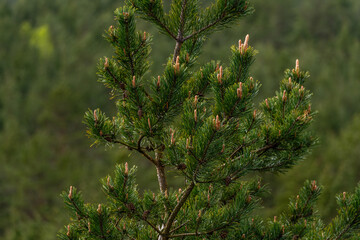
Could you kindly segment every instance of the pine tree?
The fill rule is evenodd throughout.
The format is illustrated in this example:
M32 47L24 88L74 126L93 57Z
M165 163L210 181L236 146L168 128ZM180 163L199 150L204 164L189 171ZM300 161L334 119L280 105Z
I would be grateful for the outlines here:
M98 69L99 80L111 89L112 97L117 99L118 114L110 119L99 109L86 111L84 121L88 127L88 135L95 139L95 143L111 146L122 146L141 155L156 167L160 191L139 193L135 179L136 167L129 168L127 163L116 166L114 175L102 179L103 190L109 199L105 204L85 204L78 189L71 186L69 191L62 194L66 205L74 215L71 221L59 235L59 239L280 239L356 239L360 221L360 186L351 194L343 193L338 196L339 214L329 225L325 225L316 213L315 203L322 189L315 181L307 181L297 196L291 199L288 211L270 221L255 215L254 210L260 206L261 196L266 190L254 173L259 172L281 173L301 160L317 140L308 129L315 114L311 109L311 92L305 89L303 83L310 77L307 72L301 71L298 59L294 69L285 71L285 75L275 96L267 99L255 106L254 99L260 89L260 83L252 78L249 71L256 52L249 44L249 36L231 48L230 65L224 68L219 62L212 61L200 67L195 64L202 46L211 33L227 27L254 11L246 0L218 0L206 9L201 9L199 1L173 0L169 12L165 13L162 0L129 0L125 6L115 10L116 26L110 26L105 36L115 49L115 56L101 60ZM151 37L147 32L136 32L136 15L156 25L160 31L175 42L174 52L170 56L162 76L150 78L148 72ZM168 188L166 173L170 168L185 179L184 189L176 190Z

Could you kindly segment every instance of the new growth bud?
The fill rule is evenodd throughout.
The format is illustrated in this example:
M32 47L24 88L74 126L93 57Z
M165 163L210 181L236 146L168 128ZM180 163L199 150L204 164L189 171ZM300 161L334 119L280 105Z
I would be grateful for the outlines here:
M108 59L109 58L105 57L104 70L108 69L109 65Z
M68 197L71 201L72 198L73 186L70 186Z
M67 236L70 237L70 225L68 225L67 228Z
M257 112L256 109L253 111L253 119L257 118L256 117Z
M128 164L129 163L125 162L125 166L124 175L127 176L128 174Z
M219 131L221 127L221 123L219 119L219 115L217 115L214 122L215 122L215 127L217 131Z
M299 64L299 60L297 59L296 58L295 71L299 76L300 71Z
M243 44L242 45L242 41L240 39L239 42L239 50L241 54L245 53L248 47L249 39L249 34L247 34L245 38L245 40Z
M194 117L196 123L197 121L197 110L195 108L194 113Z
M248 47L249 38L249 34L247 34L245 38L244 45L244 51L246 51Z
M268 99L265 99L266 106L269 110L270 108L269 104Z
M136 78L137 77L133 76L132 83L133 88L137 87L136 86L136 80L135 82Z
M100 215L102 211L101 207L101 204L99 204L97 210L97 211Z
M96 110L93 111L94 121L97 122L98 120Z
M180 62L179 64L180 59L179 56L177 56L174 69L176 74L177 73L178 73L180 69Z
M198 95L195 95L194 102L195 108L197 105L198 99Z
M143 41L146 41L146 32L144 30L143 37Z
M91 230L91 225L89 221L88 223L88 231L90 234Z
M222 84L222 80L223 70L222 66L220 66L219 70L219 74L218 72L217 77L219 84Z
M315 179L312 183L311 187L312 191L318 190L317 189L317 187Z
M242 82L239 83L239 88L237 90L237 95L241 100L242 96Z
M285 102L286 102L287 99L286 94L286 90L283 91L282 101Z
M150 131L151 133L152 131L152 130L150 118L148 118L148 124Z
M157 84L157 88L160 88L160 82L161 78L162 77L158 76Z

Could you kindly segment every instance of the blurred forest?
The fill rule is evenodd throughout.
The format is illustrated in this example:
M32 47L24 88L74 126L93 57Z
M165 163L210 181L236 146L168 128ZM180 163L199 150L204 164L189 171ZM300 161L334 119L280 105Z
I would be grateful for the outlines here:
M56 233L67 221L68 215L58 194L72 184L82 190L87 201L100 201L104 198L98 180L110 172L116 162L129 161L140 166L138 180L140 187L158 189L153 169L149 169L146 161L137 161L139 157L121 149L89 148L92 142L86 138L82 118L86 109L99 107L110 114L115 110L114 102L110 100L108 90L97 82L96 65L99 58L112 53L111 47L102 36L106 28L113 24L113 11L124 3L118 0L0 0L0 206L0 239L9 240L56 239ZM318 179L326 188L318 205L320 213L328 220L336 211L335 194L344 191L351 191L360 179L360 0L275 0L271 1L251 0L256 10L253 15L242 20L240 24L215 35L208 41L199 60L203 63L211 59L218 59L226 64L230 52L229 47L249 33L251 37L250 44L260 51L251 73L263 83L259 99L272 96L286 68L293 68L296 58L300 58L300 68L310 70L311 80L305 85L314 92L312 108L319 111L313 130L319 137L320 143L301 164L283 175L264 175L264 182L268 182L272 193L264 198L264 213L268 216L276 214L287 205L289 196L296 193L305 179ZM167 58L172 51L174 43L158 33L154 27L141 22L139 28L154 35L151 75L160 73Z

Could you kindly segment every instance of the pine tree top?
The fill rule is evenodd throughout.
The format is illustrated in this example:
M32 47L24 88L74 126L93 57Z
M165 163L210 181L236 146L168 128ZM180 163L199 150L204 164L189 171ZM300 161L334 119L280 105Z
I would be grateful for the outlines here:
M96 144L119 145L139 153L154 165L157 172L160 191L139 193L135 178L136 167L129 168L128 163L117 165L113 176L108 176L102 180L104 193L108 196L108 203L99 205L84 204L80 193L73 187L63 195L66 204L75 215L71 224L66 227L65 232L59 234L60 239L231 239L340 239L350 236L358 228L360 196L359 189L353 194L339 196L340 214L329 226L325 226L318 217L314 205L322 189L313 181L306 182L299 195L291 200L288 211L271 221L265 221L254 215L253 210L259 207L261 194L265 191L258 178L251 177L257 172L283 172L301 160L317 140L308 129L315 114L311 108L311 92L303 87L310 74L301 69L297 59L293 70L287 70L274 97L265 99L258 106L253 103L261 84L251 76L250 67L254 61L256 51L250 44L249 35L231 47L230 66L222 66L219 62L211 61L203 66L197 66L196 61L203 44L213 32L227 27L254 11L246 0L218 0L206 9L200 9L199 1L173 0L169 13L165 12L161 0L128 0L126 6L115 10L116 25L106 30L106 38L114 47L114 56L101 59L98 68L99 81L111 89L113 97L117 99L118 114L110 119L99 109L87 111L84 119L89 137L94 138ZM156 25L160 31L174 41L175 46L161 76L147 77L152 36L148 33L136 31L136 15ZM183 189L175 190L168 188L166 172L170 169L176 171L186 182Z

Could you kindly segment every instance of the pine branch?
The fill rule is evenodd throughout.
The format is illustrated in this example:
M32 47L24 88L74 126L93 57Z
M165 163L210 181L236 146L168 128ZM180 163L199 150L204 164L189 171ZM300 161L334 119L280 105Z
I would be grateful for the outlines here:
M190 184L184 192L181 198L171 213L168 220L165 225L163 232L164 240L170 239L169 238L169 234L173 223L178 213L190 195L190 194L195 186L194 182L191 182Z

